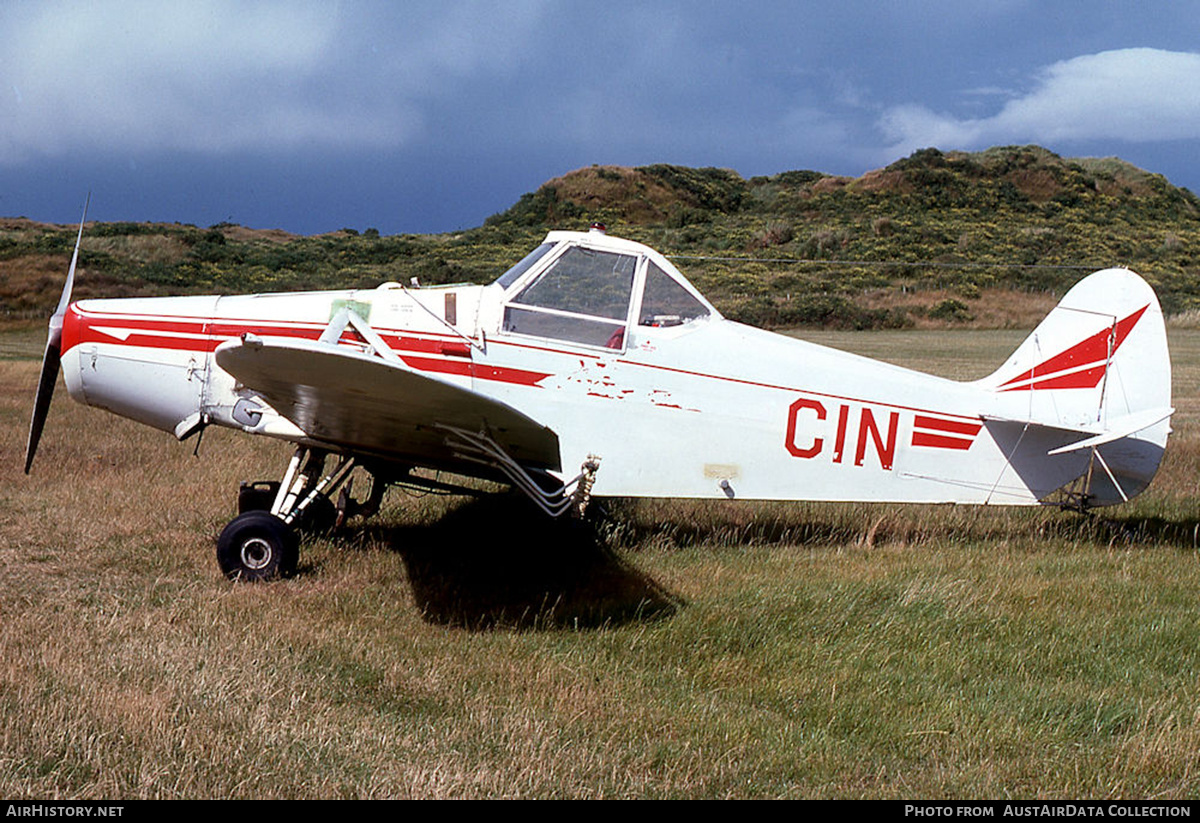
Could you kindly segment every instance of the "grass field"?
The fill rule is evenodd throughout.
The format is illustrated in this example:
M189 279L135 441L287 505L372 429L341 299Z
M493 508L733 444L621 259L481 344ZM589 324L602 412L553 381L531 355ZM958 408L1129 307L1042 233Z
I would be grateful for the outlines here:
M1200 473L1200 330L1172 330L1176 430L1155 485L1133 503L1088 518L1058 511L925 507L640 502L612 505L597 538L555 530L512 512L509 502L392 495L380 518L333 539L305 543L298 577L271 585L230 585L215 568L214 537L233 513L236 483L280 474L288 447L212 430L198 449L68 400L61 388L31 477L19 471L43 331L26 329L0 335L0 794L9 798L504 797L1190 798L1200 795L1200 514L1196 484ZM988 373L1021 339L1015 332L806 333L810 338L963 378Z

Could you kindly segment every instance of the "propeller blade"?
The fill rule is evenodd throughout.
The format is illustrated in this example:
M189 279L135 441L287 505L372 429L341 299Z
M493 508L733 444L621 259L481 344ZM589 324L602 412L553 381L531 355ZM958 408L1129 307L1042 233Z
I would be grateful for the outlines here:
M58 378L61 355L58 344L48 342L44 356L30 428L25 456L24 473L29 474L31 466L39 442Z
M90 191L85 201L85 205L79 228L66 282L52 321L55 316L59 319L58 330L61 336L61 319L64 315L69 304L74 281L84 225L88 208L90 204Z
M81 220L66 282L57 307L49 322L48 335L27 443L24 467L24 474L29 473L41 436L60 370L61 358L61 343L63 322L71 297L84 225L90 200L89 191Z

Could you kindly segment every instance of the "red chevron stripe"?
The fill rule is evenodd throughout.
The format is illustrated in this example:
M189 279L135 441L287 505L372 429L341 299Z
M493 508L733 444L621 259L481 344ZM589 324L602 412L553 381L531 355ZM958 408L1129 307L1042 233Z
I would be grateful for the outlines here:
M916 428L933 430L937 432L966 435L973 437L982 429L982 422L940 419L919 414L915 416L914 424Z
M912 445L916 446L960 450L969 450L975 439L966 439L929 433L915 430L912 437Z
M1114 355L1149 306L1148 304L1115 324L1115 329L1106 328L1002 384L998 391L1018 391L1054 388L1093 388L1098 385L1105 371L1104 364L1109 356L1109 338L1113 334L1112 351ZM1061 376L1061 372L1100 362L1099 366Z

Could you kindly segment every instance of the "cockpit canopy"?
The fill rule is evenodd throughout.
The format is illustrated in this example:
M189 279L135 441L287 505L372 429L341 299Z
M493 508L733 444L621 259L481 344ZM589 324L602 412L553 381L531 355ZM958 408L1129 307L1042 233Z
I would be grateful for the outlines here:
M506 290L503 331L613 349L626 348L629 325L650 328L682 326L719 315L666 259L644 245L594 232L551 232L543 243L495 281Z

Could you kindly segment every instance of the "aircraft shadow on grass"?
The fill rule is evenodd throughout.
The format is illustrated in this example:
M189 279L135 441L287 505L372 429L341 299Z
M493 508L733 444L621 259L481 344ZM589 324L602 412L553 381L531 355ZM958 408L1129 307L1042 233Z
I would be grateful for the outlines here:
M684 601L624 560L608 546L597 525L575 520L550 520L508 496L473 500L455 509L432 524L408 525L367 524L354 532L387 544L403 559L416 604L428 622L481 630L494 628L549 629L595 628L670 617Z
M1121 518L1095 517L1096 526L1112 541L1118 541L1134 545L1152 544L1167 545L1180 549L1194 551L1200 548L1200 519L1193 517L1171 519L1154 516L1154 517Z

